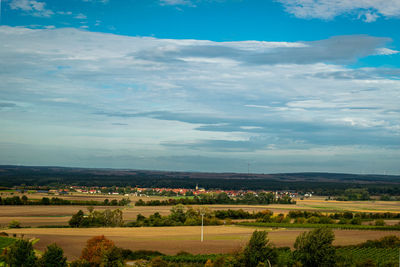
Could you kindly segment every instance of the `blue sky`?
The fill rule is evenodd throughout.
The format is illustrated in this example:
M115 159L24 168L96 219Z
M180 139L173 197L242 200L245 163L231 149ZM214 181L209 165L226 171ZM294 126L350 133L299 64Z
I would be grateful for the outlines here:
M1 0L0 59L0 164L47 165L172 170L247 172L247 164L251 163L251 171L262 173L312 171L400 174L400 33L400 2L396 0L343 0L339 1L311 0L73 0L65 1L22 0Z

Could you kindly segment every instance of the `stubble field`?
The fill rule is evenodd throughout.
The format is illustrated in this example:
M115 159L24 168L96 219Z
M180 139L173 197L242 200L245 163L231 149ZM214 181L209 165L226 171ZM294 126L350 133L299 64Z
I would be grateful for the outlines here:
M100 235L104 235L115 242L117 246L134 250L144 249L151 250L156 250L168 254L176 254L177 252L184 251L195 254L226 253L237 251L245 245L256 228L252 227L226 226L206 226L204 229L204 243L200 242L200 226L187 226L185 227L154 227L132 228L65 228L67 229L57 228L46 229L40 228L12 229L4 231L10 234L24 235L29 238L39 238L40 240L35 244L35 248L44 251L47 245L55 242L63 248L69 259L73 259L79 257L82 249L85 245L86 240L94 236ZM337 245L347 245L360 243L370 239L376 239L384 236L393 234L400 237L400 232L382 231L340 230L334 230L336 238L334 244ZM268 236L275 245L280 247L285 246L292 247L295 240L298 235L307 230L303 229L278 229L258 228L269 232Z
M231 209L241 209L251 212L256 212L268 209L272 211L276 214L282 213L286 214L292 210L298 210L319 211L324 213L349 211L358 212L389 212L400 213L400 201L336 201L332 200L326 201L324 197L313 197L313 198L302 200L298 200L296 205L275 204L271 205L205 205L212 210ZM63 225L67 225L71 216L79 210L87 211L87 206L76 206L72 205L64 206L48 206L38 205L36 206L0 206L0 226L6 226L11 220L18 220L24 226ZM132 204L124 207L116 206L117 207L106 206L95 206L96 210L112 209L119 208L123 210L124 218L125 221L133 221L139 213L146 216L159 212L162 215L168 215L172 206L135 206ZM95 197L105 198L107 195L101 196L82 194L77 194L69 196L77 199L81 198L85 200L99 200ZM152 199L169 199L166 197L138 197L132 196L129 198L134 202L141 198L145 200ZM49 196L40 193L40 198L44 196Z
M257 228L253 227L225 226L205 226L205 241L200 243L200 227L196 226L174 227L113 228L33 228L37 226L50 225L67 225L71 216L79 210L87 211L87 206L51 206L36 205L32 206L0 206L0 226L3 226L4 231L12 235L39 238L39 242L35 244L35 248L44 251L47 245L55 242L63 248L70 260L78 257L87 240L95 235L104 235L114 241L118 246L135 250L143 249L160 251L167 254L174 254L181 251L186 251L194 254L217 253L227 253L238 250L246 244L252 233ZM287 213L291 210L298 210L319 211L324 213L348 211L361 212L393 212L400 213L400 202L390 201L350 201L346 202L327 200L322 197L314 197L310 199L298 200L296 205L206 205L210 210L231 209L241 209L251 212L256 212L268 209L276 214ZM351 230L334 230L336 236L335 245L345 245L361 243L369 239L375 239L392 234L400 236L400 232ZM133 221L139 213L146 216L159 212L162 216L170 213L171 206L136 206L132 204L124 207L96 206L95 210L113 209L118 208L122 209L125 222ZM297 236L308 229L268 229L271 241L277 246L292 246ZM76 194L61 198L72 199L89 200L117 199L122 198L122 196ZM23 226L28 226L32 228L16 229L5 229L8 223L13 220L19 220ZM139 197L129 196L133 202L141 198L145 200L154 199L169 199L165 197ZM51 197L45 194L38 194L34 198Z

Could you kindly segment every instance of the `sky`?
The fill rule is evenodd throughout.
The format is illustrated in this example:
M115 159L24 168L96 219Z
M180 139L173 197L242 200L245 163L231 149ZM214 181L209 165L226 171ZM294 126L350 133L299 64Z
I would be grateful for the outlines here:
M8 164L212 172L245 172L264 173L305 172L325 172L387 174L400 174L400 0L0 0L0 164Z

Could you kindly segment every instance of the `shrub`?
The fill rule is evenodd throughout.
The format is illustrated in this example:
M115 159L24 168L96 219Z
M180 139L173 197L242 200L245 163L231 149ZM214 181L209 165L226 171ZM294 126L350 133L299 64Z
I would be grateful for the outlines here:
M66 267L67 265L67 260L64 256L62 248L58 247L56 244L52 244L48 246L47 245L47 249L38 263L38 266L49 267Z
M144 250L140 250L134 251L127 249L123 249L122 251L122 255L124 259L130 260L134 260L143 259L148 260L156 256L164 256L164 254L158 251Z
M168 267L168 263L165 261L160 257L156 257L151 260L150 265L152 267Z
M124 262L121 249L116 247L117 246L112 246L111 249L104 251L103 255L102 256L101 266L104 267L122 267L124 266Z
M357 217L353 218L350 222L351 224L356 225L361 225L362 222L361 219L362 218Z
M14 220L10 222L8 226L10 228L21 228L20 222L16 220Z

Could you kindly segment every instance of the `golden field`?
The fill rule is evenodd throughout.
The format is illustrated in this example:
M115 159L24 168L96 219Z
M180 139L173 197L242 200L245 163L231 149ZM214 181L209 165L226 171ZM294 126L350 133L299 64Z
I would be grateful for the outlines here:
M23 226L66 225L73 214L80 210L87 211L87 206L52 206L35 205L31 206L0 206L0 224L5 232L19 236L23 235L30 238L39 238L39 242L35 244L35 248L44 251L47 245L55 242L63 248L70 260L79 256L87 239L97 235L104 235L114 241L118 246L135 250L143 249L160 251L167 254L174 254L180 251L186 251L194 254L201 253L228 253L242 248L247 242L255 227L225 226L205 226L205 241L200 243L200 226L172 227L115 228L40 228L6 229L7 224L13 220L18 220ZM324 197L314 197L304 200L297 200L297 205L285 205L281 204L267 205L206 205L210 210L231 209L241 209L251 212L256 212L268 209L276 214L287 213L291 210L299 210L318 211L326 213L341 211L368 212L391 212L400 213L400 202L390 201L350 201L346 202L330 200L326 201ZM400 236L400 231L334 230L336 236L335 245L345 245L361 243L369 239L375 239L392 234ZM94 206L96 210L122 208L125 221L133 221L139 213L146 216L159 212L162 216L169 214L171 206L136 206L132 205L121 207ZM308 229L268 229L270 240L277 246L292 246L297 236ZM108 195L93 195L75 193L75 194L61 197L66 199L95 200L101 201L107 198L122 198L122 196ZM29 198L53 197L46 194L29 194ZM140 197L144 200L157 199L168 199L165 197ZM388 224L398 223L398 220L387 220ZM133 202L138 201L138 197L129 196Z
M231 209L241 209L251 212L256 212L268 209L272 211L276 214L282 213L286 214L291 210L299 210L318 211L326 213L341 211L366 212L387 212L400 213L400 201L336 201L332 200L326 201L324 197L311 197L313 198L303 200L297 199L297 205L276 204L270 205L205 205L212 210ZM18 220L24 226L57 225L67 225L70 218L76 212L81 209L86 212L88 207L71 205L65 206L53 206L33 205L31 206L0 206L0 226L6 226L11 220ZM170 206L134 206L132 202L131 206L117 207L95 206L98 210L121 208L123 211L125 221L133 221L139 213L143 215L148 216L156 212L165 215L169 214ZM105 199L109 195L92 195L76 193L67 197L76 199L93 200L98 200ZM156 199L169 199L165 197L138 197L130 196L131 200L134 202L141 198L145 200ZM38 194L38 199L44 196L51 197L46 194ZM37 194L30 194L29 198ZM121 198L123 196L112 196ZM62 198L68 198L64 196Z
M225 226L208 226L204 227L204 243L200 242L200 226L186 226L184 227L153 227L131 228L50 228L46 229L42 228L10 229L4 231L10 234L24 235L29 238L36 238L41 239L35 244L35 248L42 251L45 250L46 246L54 242L63 248L69 259L73 259L79 256L86 241L93 236L104 235L115 242L117 246L134 250L144 249L149 250L156 250L168 254L176 254L177 252L184 251L195 254L222 253L227 253L239 250L247 243L253 231L257 228L253 227ZM346 230L334 230L336 238L334 245L347 245L360 243L370 239L376 239L384 236L393 234L400 237L400 232L382 231ZM278 229L258 228L269 231L268 238L277 246L292 246L297 236L301 233L309 230L301 229Z

